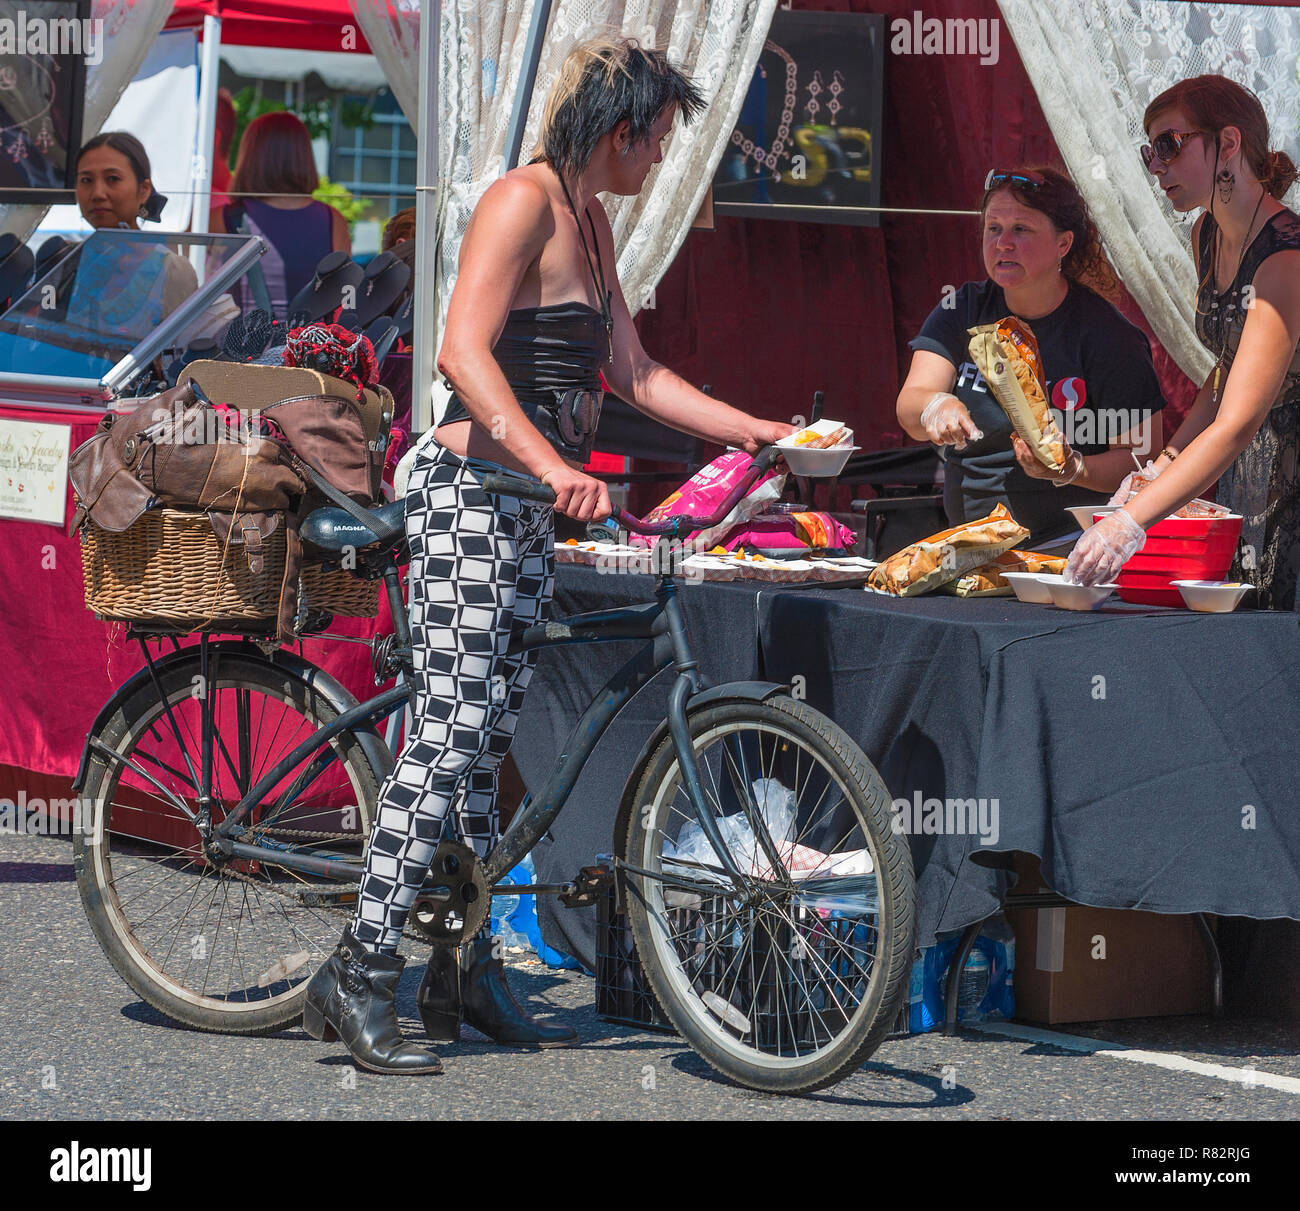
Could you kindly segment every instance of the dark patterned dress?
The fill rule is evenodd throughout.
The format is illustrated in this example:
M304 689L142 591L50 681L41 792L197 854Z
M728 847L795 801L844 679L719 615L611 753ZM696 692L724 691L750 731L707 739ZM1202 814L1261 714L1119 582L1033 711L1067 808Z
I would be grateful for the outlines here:
M1259 430L1219 480L1216 500L1243 515L1242 540L1229 577L1255 585L1259 607L1295 611L1300 583L1300 350L1297 346L1278 395ZM1213 280L1207 280L1197 297L1197 335L1216 358L1226 345L1223 387L1240 341L1246 318L1247 290L1263 260L1280 251L1300 250L1300 216L1283 209L1266 223L1247 250L1235 279L1222 294L1215 293ZM1197 254L1198 278L1205 278L1217 224L1208 214L1202 226Z

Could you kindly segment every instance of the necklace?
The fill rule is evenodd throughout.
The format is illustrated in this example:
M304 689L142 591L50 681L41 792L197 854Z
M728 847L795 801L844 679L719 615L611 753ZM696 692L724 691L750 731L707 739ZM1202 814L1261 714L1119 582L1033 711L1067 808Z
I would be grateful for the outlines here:
M765 42L764 51L776 53L784 62L786 75L784 102L777 136L770 149L765 149L753 140L746 137L738 127L731 133L731 142L740 149L743 162L752 156L758 166L766 165L772 172L774 180L779 182L781 178L779 163L781 159L788 158L789 152L785 149L790 133L790 125L793 119L797 92L797 65L791 55L783 48L769 39ZM766 80L767 72L760 62L759 73Z
M1231 321L1227 316L1221 318L1219 350L1215 365L1212 389L1212 404L1218 406L1221 381L1226 360ZM1222 240L1222 226L1217 228L1209 282L1212 297L1210 310L1218 310L1218 263ZM1251 243L1251 234L1266 192L1263 188L1240 247L1236 269L1230 287L1235 285L1240 274L1246 252ZM1230 302L1225 309L1236 312L1236 302Z
M601 305L601 316L607 334L608 360L612 364L612 330L613 324L610 293L606 286L598 240L590 215L586 215L591 228L597 263L593 266L591 256L577 211L562 175L557 173L568 204L576 222L584 253L593 282L597 287Z

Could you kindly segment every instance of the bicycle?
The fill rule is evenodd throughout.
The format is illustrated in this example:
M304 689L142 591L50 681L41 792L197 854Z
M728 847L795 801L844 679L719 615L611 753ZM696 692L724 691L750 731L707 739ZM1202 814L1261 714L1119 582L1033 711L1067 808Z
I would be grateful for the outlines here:
M674 1027L713 1068L739 1084L765 1091L801 1094L833 1083L861 1065L888 1033L907 994L913 948L914 878L908 846L889 826L887 788L867 757L836 724L773 682L704 684L686 631L672 559L658 574L654 601L542 622L522 635L525 649L609 641L644 641L582 713L542 791L526 799L485 861L454 839L442 840L406 931L433 946L454 944L479 930L494 894L556 894L569 905L588 905L612 882L628 916L648 982ZM398 683L361 704L318 667L255 636L200 642L154 658L146 643L169 632L134 628L147 664L107 702L88 735L75 785L96 805L92 830L73 839L77 884L94 932L115 969L144 1000L180 1023L203 1030L255 1035L285 1029L300 1018L307 981L334 946L354 907L378 791L394 760L376 725L408 707L410 686ZM567 884L523 887L501 882L556 819L593 748L618 711L640 688L669 667L675 671L666 714L637 757L615 817L612 866L588 866ZM359 550L355 573L385 580L395 633L371 643L377 681L413 668L399 572L405 541L402 501L375 510L322 508L304 520L302 538L320 554ZM631 531L675 540L723 519L778 456L769 446L713 516L644 524L618 509L611 520ZM483 490L553 504L550 488L505 475L484 477Z

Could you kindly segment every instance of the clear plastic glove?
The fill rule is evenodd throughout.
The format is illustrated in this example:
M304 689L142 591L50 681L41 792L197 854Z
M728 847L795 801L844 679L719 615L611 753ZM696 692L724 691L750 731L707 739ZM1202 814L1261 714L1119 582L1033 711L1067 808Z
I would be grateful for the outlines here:
M1159 473L1155 469L1152 461L1148 460L1143 468L1130 473L1126 476L1108 502L1108 505L1126 505L1137 494L1140 489L1156 479Z
M952 445L959 451L965 448L968 440L980 440L984 435L975 424L964 404L953 395L946 393L936 393L921 413L920 423L930 440L939 445Z
M1146 544L1146 532L1126 511L1120 509L1104 517L1085 532L1075 546L1069 558L1064 575L1067 582L1085 585L1109 584L1128 560Z

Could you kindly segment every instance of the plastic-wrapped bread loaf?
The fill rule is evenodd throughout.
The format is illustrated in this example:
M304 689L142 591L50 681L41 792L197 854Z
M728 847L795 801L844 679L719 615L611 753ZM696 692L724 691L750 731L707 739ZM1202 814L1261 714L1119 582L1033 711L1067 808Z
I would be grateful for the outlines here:
M867 583L869 588L896 596L914 596L930 591L993 559L1029 536L1029 531L1017 522L1003 504L998 504L987 517L950 528L911 545L882 561L871 574Z
M969 348L972 358L1017 432L1031 448L1038 460L1051 470L1059 472L1065 468L1064 440L1047 400L1044 375L1036 340L1030 326L1012 315L998 322L969 329L971 337Z

